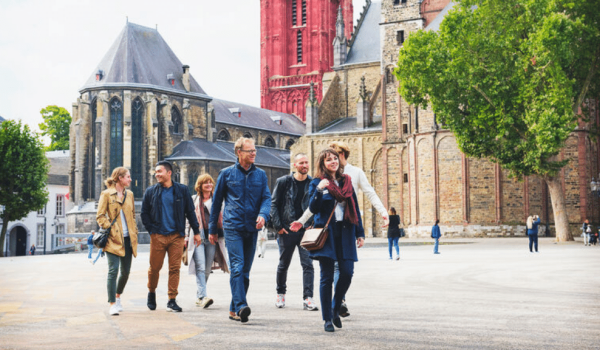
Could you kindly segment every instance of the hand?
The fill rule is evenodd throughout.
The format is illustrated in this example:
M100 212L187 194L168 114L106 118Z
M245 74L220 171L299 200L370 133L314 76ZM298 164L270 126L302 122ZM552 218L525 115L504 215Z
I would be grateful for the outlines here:
M364 245L364 239L363 237L359 237L358 239L357 237L357 247L360 248Z
M265 219L261 216L259 216L256 221L257 222L256 227L256 229L262 229L262 227L263 227L265 223Z
M210 234L209 236L209 240L210 244L215 245L218 240L218 234Z
M382 215L382 218L384 222L385 226L389 225L389 216L387 215Z
M298 221L295 221L290 224L290 230L294 232L296 232L301 229L303 225Z
M202 241L201 235L199 234L195 235L194 236L194 242L196 246L197 246L201 245Z
M289 231L285 230L285 228L283 228L277 232L279 233L277 234L288 234L288 232Z
M324 179L318 184L317 188L321 190L322 190L328 186L329 186L329 180L325 179Z

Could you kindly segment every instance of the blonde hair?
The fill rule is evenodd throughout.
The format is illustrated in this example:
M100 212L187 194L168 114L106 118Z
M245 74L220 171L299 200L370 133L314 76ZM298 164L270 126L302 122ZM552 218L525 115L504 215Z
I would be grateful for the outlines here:
M243 145L249 142L252 142L254 145L254 139L245 137L241 137L235 142L234 147L234 152L237 158L239 158L238 151L242 149Z
M194 188L198 195L198 196L202 197L202 186L206 183L210 182L214 185L215 183L213 178L208 174L201 174L203 175L199 175L196 181L195 186ZM213 190L211 190L210 196L213 197L214 188L213 186Z
M129 171L127 168L123 167L118 167L113 170L111 177L104 181L107 188L112 187L119 183L120 177L125 176Z
M533 216L529 216L526 223L527 229L532 229L533 227Z
M329 147L333 149L337 152L341 154L342 152L344 155L347 161L350 155L350 151L349 147L345 142L341 141L334 141L329 144Z

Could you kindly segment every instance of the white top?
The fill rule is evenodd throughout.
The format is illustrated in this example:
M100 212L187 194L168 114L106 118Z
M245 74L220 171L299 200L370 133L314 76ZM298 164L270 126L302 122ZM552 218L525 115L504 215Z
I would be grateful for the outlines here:
M210 215L212 207L212 197L209 198L209 199L204 202L205 207L208 209L209 215Z
M122 209L120 211L121 224L122 222L123 236L128 238L129 234L126 218L124 213Z

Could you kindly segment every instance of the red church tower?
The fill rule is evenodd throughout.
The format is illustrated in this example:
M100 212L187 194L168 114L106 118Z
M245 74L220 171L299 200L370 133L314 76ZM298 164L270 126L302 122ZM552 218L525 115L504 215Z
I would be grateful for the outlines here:
M316 98L320 102L322 98L322 78L324 73L331 71L334 64L333 55L333 43L336 36L336 20L338 16L338 9L341 5L346 38L350 38L352 33L353 11L352 0L261 0L261 108L294 114L302 120L306 120L305 105L309 96L310 83L314 81Z

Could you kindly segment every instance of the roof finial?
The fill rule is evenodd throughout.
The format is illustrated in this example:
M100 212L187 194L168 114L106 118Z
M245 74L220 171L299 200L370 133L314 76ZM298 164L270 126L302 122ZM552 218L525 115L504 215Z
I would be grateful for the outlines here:
M317 101L315 96L314 83L315 82L311 81L310 84L309 101L313 107L315 105Z
M365 82L365 78L364 74L361 78L360 92L359 94L363 101L367 102L368 94L366 88Z

